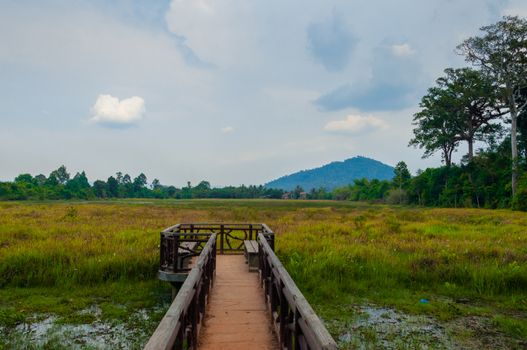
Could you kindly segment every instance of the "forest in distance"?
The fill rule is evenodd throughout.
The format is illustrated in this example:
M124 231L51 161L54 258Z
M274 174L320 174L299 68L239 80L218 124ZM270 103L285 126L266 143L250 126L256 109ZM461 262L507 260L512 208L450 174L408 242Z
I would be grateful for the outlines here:
M292 191L288 192L283 190L251 185L231 186L214 188L206 181L180 188L163 185L155 178L149 185L146 175L142 174L134 178L119 172L105 181L97 180L91 184L84 171L71 176L63 165L54 171L47 177L43 175L20 174L14 181L0 183L0 200L67 200L72 199L85 200L125 198L191 199L209 198L228 199L244 199L261 198L278 199L335 200L366 201L393 204L408 204L443 207L469 207L506 208L511 205L509 177L511 170L507 167L509 159L506 144L477 154L471 163L427 169L412 177L405 163L400 161L395 168L393 180L357 179L351 184L328 191L324 188L305 190L298 186ZM527 210L524 193L527 189L527 183L522 179L514 209Z

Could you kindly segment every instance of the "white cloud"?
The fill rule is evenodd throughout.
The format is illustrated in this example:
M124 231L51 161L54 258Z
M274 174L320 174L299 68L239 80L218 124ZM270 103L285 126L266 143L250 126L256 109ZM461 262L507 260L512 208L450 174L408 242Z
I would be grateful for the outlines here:
M349 115L346 119L342 120L331 121L325 125L324 130L329 132L336 133L342 133L355 135L360 134L368 133L376 130L380 130L388 128L388 124L384 120L371 116Z
M235 129L231 126L228 126L221 128L221 132L224 133L232 133L234 130Z
M411 56L415 51L409 44L405 43L403 44L396 44L391 46L392 54L398 57L402 57Z
M145 103L143 98L136 96L121 100L111 95L99 95L92 109L93 116L90 120L97 123L118 126L124 126L132 124L142 119L145 112Z

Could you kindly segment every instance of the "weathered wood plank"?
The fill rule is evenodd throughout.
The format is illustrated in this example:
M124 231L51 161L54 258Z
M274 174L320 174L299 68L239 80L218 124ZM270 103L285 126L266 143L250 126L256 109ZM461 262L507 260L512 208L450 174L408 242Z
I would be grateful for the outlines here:
M219 255L217 259L217 268L215 285L210 295L210 303L207 309L207 314L202 333L200 335L198 350L208 350L233 349L275 350L279 349L276 336L269 326L271 320L266 308L264 296L258 282L258 275L248 272L243 256L237 255Z
M258 252L258 245L257 241L253 240L245 240L244 242L245 250L247 254L257 254Z
M255 240L245 240L244 243L244 253L249 269L249 271L258 271L259 266L258 247L258 242Z
M191 251L195 250L199 244L199 242L195 241L186 241L180 243L178 251L181 254L188 253Z

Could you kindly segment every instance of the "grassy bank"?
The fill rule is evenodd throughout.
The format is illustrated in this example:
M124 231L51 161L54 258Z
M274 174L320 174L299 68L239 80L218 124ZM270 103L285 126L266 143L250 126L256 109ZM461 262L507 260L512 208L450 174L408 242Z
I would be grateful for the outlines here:
M159 303L166 288L155 280L158 258L159 230L178 222L204 221L243 222L265 222L278 234L276 251L301 289L328 323L333 334L338 337L353 314L352 305L371 303L394 308L410 314L429 315L443 322L453 322L468 317L478 317L489 320L494 331L521 342L527 338L527 214L514 212L464 209L429 209L379 206L341 202L246 200L136 201L14 203L0 202L0 324L9 327L36 312L52 313L66 316L69 312L87 307L97 300L101 300L103 314L111 318L121 311L124 319L128 312ZM478 334L454 332L455 337L476 338ZM111 300L119 294L121 299L114 303L120 307L112 311ZM41 298L42 294L55 295L51 299Z

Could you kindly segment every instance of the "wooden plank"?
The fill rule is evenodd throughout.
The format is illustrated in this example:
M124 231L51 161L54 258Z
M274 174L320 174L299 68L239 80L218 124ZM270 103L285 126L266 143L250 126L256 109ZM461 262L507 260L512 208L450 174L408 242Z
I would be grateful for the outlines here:
M191 253L189 252L196 249L196 248L199 244L199 242L189 242L185 241L180 243L180 247L178 249L178 253L180 254Z
M251 240L245 240L244 243L245 249L247 254L258 254L258 245L257 241Z
M162 233L167 234L173 233L173 232L178 230L181 224L176 224L176 225L169 227L163 230Z
M207 308L206 318L198 346L198 350L219 350L223 349L236 350L253 349L257 350L264 349L274 350L279 349L276 337L270 326L272 321L266 307L264 295L258 281L258 276L248 272L242 256L236 255L218 255L217 260L217 266L215 286L210 296L210 303Z
M274 232L264 223L261 224L263 231L264 229L265 233L270 234L274 234Z
M258 271L259 267L258 242L254 240L245 240L244 243L244 253L249 269L249 271L254 271L254 272Z

